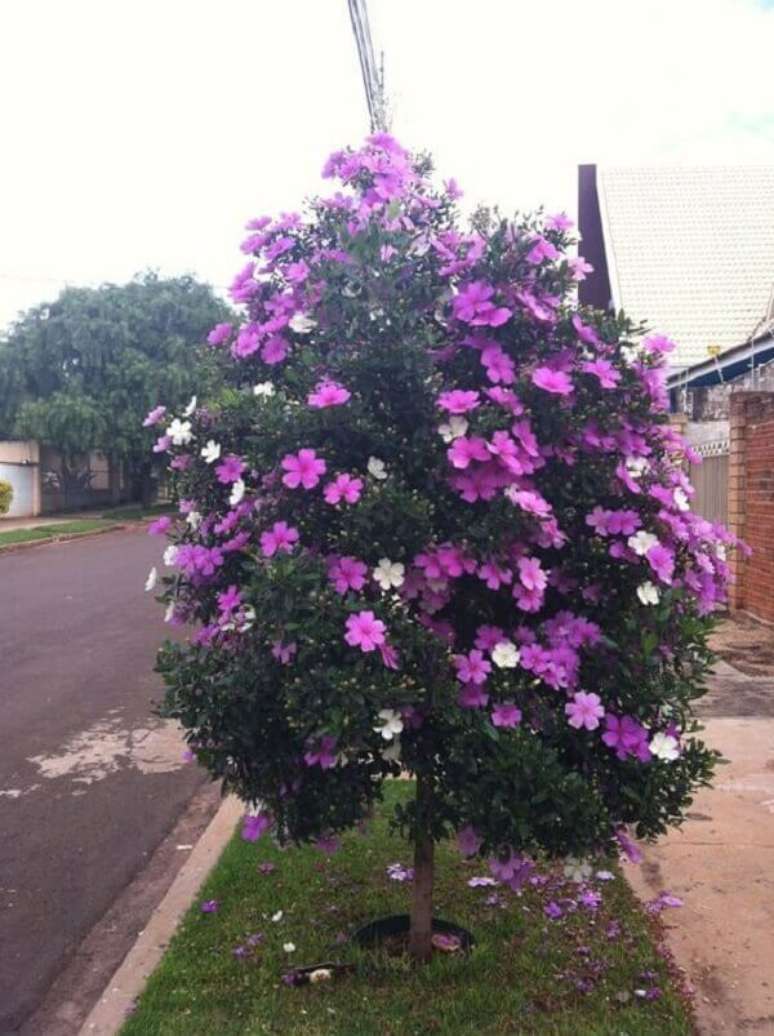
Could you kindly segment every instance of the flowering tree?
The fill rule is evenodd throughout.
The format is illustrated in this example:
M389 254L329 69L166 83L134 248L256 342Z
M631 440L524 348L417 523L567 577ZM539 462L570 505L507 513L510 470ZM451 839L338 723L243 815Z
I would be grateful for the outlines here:
M689 451L667 420L664 357L673 344L657 335L638 342L637 329L622 316L579 309L574 288L590 267L568 254L570 223L564 215L509 220L484 212L460 230L454 180L434 190L428 160L411 158L388 134L375 134L361 150L336 152L323 172L344 190L311 203L307 213L253 220L241 249L250 257L230 290L245 319L213 328L208 342L222 354L230 387L210 405L174 419L156 410L148 419L165 422L157 449L168 450L181 487L181 520L161 519L152 531L170 534L163 594L169 622L196 624L188 644L167 644L159 662L168 686L166 711L182 721L197 759L253 807L242 833L250 840L273 828L279 838L333 845L337 834L367 818L384 779L408 772L416 777L416 799L395 818L414 843L415 873L410 948L419 960L430 954L434 841L455 831L464 854L485 853L497 878L515 887L525 880L535 854L582 857L633 847L626 830L651 838L679 820L694 788L710 778L715 755L696 739L691 710L708 664L708 616L725 591L729 533L689 512L690 485L679 465Z

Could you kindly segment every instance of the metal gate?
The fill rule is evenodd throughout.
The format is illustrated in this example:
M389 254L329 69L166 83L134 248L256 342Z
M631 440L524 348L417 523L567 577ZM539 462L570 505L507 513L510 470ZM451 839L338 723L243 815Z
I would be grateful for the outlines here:
M728 523L728 440L718 440L711 442L692 446L702 457L702 463L690 466L689 477L696 491L691 504L691 509L709 521Z

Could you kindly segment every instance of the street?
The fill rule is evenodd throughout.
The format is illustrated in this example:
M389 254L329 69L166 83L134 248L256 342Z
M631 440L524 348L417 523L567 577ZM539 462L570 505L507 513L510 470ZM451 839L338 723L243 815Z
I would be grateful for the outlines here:
M160 698L162 683L152 671L156 649L165 634L161 607L142 589L148 570L159 558L164 544L140 527L0 556L0 1019L0 1035L15 1032L28 1018L87 933L141 869L205 780L203 774L183 760L183 745L175 726L152 715L152 703Z

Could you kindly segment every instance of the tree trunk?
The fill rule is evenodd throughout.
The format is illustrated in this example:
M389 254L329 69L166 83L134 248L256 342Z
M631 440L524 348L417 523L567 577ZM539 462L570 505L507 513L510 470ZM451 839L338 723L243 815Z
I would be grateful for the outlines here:
M431 829L433 789L432 777L418 775L416 800L417 810L417 822L414 837L414 868L413 899L411 911L409 943L409 951L414 960L423 963L429 961L432 953L432 927L434 860L434 845Z

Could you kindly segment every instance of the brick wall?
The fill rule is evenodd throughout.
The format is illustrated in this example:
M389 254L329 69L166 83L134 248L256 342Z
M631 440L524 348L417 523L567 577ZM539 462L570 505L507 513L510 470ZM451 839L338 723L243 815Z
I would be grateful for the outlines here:
M765 620L774 622L774 392L735 392L730 397L729 482L729 525L732 531L746 541L754 552L749 560L736 556L732 562L737 580L731 591L731 608L749 612Z

